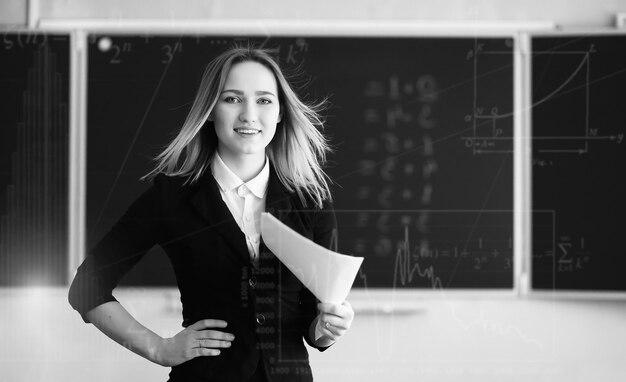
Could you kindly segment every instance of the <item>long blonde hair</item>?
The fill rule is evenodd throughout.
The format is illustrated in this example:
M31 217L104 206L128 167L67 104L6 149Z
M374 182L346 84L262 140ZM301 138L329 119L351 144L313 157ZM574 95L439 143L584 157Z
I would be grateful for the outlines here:
M271 51L250 47L237 46L222 53L207 65L194 101L179 133L160 154L155 157L156 167L141 179L151 179L160 173L172 176L180 176L187 177L186 183L193 184L200 178L209 167L214 154L217 149L218 142L213 123L208 118L216 104L221 91L232 66L241 62L252 61L260 63L272 71L278 84L279 100L283 117L277 126L275 135L265 151L272 164L280 181L289 191L297 193L303 204L307 207L307 200L312 200L317 207L321 208L324 200L330 200L329 179L322 167L326 160L326 155L330 150L329 143L322 133L323 125L320 115L324 102L312 105L308 105L301 101L283 74L278 64L271 56Z

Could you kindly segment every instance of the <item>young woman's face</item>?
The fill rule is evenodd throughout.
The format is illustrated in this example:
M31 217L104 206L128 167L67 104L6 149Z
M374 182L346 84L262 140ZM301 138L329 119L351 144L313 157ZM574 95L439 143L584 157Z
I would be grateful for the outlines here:
M222 159L239 159L247 155L254 155L265 158L265 148L275 135L277 123L280 122L281 116L276 79L271 71L260 63L249 61L233 65L226 79L223 90L219 96L218 101L211 114L211 118L214 122L216 132L218 139L218 150Z

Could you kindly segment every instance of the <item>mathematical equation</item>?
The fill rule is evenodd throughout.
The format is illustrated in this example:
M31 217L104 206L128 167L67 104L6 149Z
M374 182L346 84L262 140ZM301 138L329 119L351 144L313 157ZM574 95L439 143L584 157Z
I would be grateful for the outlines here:
M451 240L451 243L445 243L431 244L424 246L422 242L411 247L409 255L415 260L430 260L432 261L450 259L468 259L472 264L471 269L479 271L488 263L496 258L499 262L502 258L501 269L512 269L512 239L494 241L486 241L484 238L480 237L468 243L460 243L460 240ZM394 241L391 237L380 235L376 239L366 238L363 237L354 239L353 248L355 253L361 255L366 255L373 249L375 255L383 257L392 255L396 252L398 247L404 247L404 242Z
M38 31L37 32L29 31L9 31L4 33L3 34L1 43L3 51L8 51L27 48L30 49L33 47L44 47L53 42L66 42L70 39L68 35L43 33Z
M391 286L392 276L394 286L410 286L419 279L429 279L436 287L437 281L432 277L447 277L466 280L471 279L470 274L480 274L487 272L491 275L498 273L503 277L512 275L513 263L513 242L511 230L503 223L512 218L512 212L462 211L453 211L431 210L427 215L418 211L370 211L336 211L340 225L341 236L338 241L341 252L365 257L367 262L377 266L365 268L361 279L385 278L385 284ZM423 233L424 219L428 219L428 232ZM343 223L352 221L357 223L353 226Z
M89 35L89 43L96 46L99 52L107 55L108 64L117 65L122 64L128 58L137 51L138 44L141 51L148 45L153 52L158 49L160 56L160 63L164 65L170 64L174 58L185 50L187 46L192 45L196 46L203 45L226 48L235 45L239 43L243 46L248 46L250 40L246 38L215 38L197 35L195 37L187 36L185 37L157 38L146 34L143 38L124 39L119 41L114 37L94 35ZM289 65L304 63L309 46L308 42L303 38L297 38L293 42L278 46L269 50L277 55L280 61Z
M466 243L461 247L452 245L437 247L418 245L411 245L408 227L405 227L404 240L398 244L394 260L393 287L410 285L416 278L427 279L432 288L444 288L443 276L449 279L453 279L458 268L462 269L460 273L487 271L495 272L512 272L513 266L513 253L512 238L507 239L509 245L505 248L500 248L501 243L497 241L493 243L486 243L482 237L477 238L476 243ZM484 247L491 245L491 249Z
M558 237L554 245L554 249L547 249L538 255L532 256L535 258L553 258L555 269L556 272L573 273L582 271L590 264L591 260L590 252L584 236L578 237L573 237L566 235Z

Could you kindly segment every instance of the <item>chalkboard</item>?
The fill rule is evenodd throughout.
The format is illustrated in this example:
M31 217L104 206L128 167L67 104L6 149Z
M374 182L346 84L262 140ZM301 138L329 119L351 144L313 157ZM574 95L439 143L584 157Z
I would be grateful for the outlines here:
M277 50L281 65L289 72L298 69L305 74L296 82L300 96L309 102L329 97L325 130L336 150L329 160L328 172L334 180L335 207L339 224L337 251L367 257L354 285L361 288L513 288L513 213L513 42L512 38L328 37L295 36L291 37L250 37L251 41ZM137 180L151 169L151 158L173 137L188 111L205 64L239 38L225 36L103 35L89 35L88 66L87 228L89 245L93 245L148 185ZM164 254L157 248L124 278L123 285L175 285L172 272Z
M0 154L0 286L44 286L65 285L67 281L68 255L68 154L69 120L68 116L70 40L68 34L51 34L12 31L3 33L0 42Z
M533 149L532 184L533 222L532 287L539 290L608 291L626 291L626 280L622 271L626 266L626 260L623 240L626 233L626 189L624 178L626 171L626 148L623 142L626 129L626 105L623 94L626 87L626 36L592 35L571 36L539 36L532 39L532 103Z

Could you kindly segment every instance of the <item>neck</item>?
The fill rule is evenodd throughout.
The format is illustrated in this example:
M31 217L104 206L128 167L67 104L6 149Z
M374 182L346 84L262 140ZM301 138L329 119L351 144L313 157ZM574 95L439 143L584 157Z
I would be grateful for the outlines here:
M220 157L229 169L240 178L243 182L247 182L255 177L260 173L264 166L266 157L264 152L258 154L254 154L233 156L229 155L218 150Z

